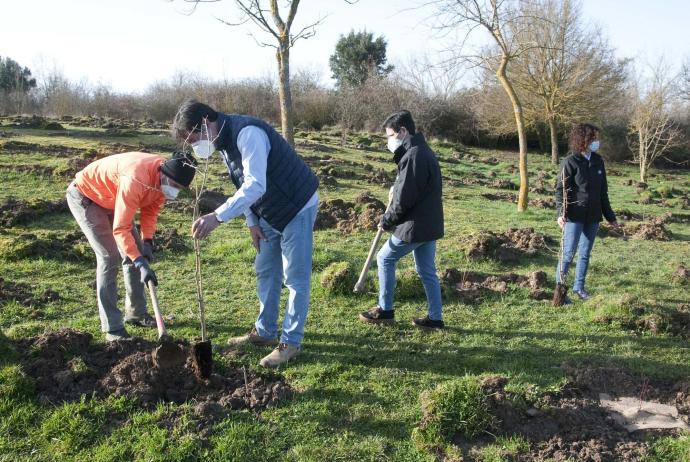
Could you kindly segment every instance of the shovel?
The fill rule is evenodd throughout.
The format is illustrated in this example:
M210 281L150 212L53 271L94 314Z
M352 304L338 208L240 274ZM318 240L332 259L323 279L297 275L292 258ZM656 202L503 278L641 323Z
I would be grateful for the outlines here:
M152 358L155 365L159 368L164 369L178 367L182 365L186 360L186 355L182 347L178 344L172 341L171 337L167 334L160 308L158 300L156 287L152 281L148 281L147 285L154 309L159 338L159 345L152 351Z
M365 286L367 275L373 261L379 243L383 235L384 231L381 227L379 227L373 241L359 277L354 287L353 292L357 294L362 294L365 290ZM388 203L386 207L386 211L390 207L392 200L392 188L389 194Z

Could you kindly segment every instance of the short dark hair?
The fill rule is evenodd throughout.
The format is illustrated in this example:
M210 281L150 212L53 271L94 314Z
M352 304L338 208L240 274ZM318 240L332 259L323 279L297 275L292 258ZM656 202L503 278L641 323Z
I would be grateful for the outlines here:
M187 99L181 104L173 121L172 132L174 138L178 141L184 141L190 132L200 131L205 117L210 122L216 121L219 113L209 106L194 99Z
M394 130L395 132L399 132L401 127L405 127L411 136L416 133L415 124L412 117L410 111L406 110L400 110L390 115L385 121L382 126L383 129L390 128Z
M587 147L600 131L600 130L597 126L587 123L573 125L569 135L569 146L572 152L581 153L586 151Z

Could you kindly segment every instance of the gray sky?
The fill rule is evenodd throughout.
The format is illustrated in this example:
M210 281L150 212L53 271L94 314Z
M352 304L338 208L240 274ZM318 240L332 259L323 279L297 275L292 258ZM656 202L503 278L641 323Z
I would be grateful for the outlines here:
M68 78L106 84L119 91L142 91L153 82L166 79L179 72L193 72L208 77L233 79L275 74L275 58L272 48L259 48L247 32L257 32L257 38L271 40L250 24L232 28L217 21L216 17L232 21L239 17L231 0L202 5L191 15L181 14L189 7L180 0L5 0L0 12L0 55L10 57L39 74L57 66ZM419 0L361 0L352 6L341 0L302 0L294 26L303 26L325 16L323 24L319 26L315 37L298 43L291 53L292 69L307 68L321 73L325 81L331 76L327 61L340 35L355 30L366 29L387 39L389 61L395 64L426 52L433 54L447 46L447 41L434 35L422 20L433 12L428 9L408 9L423 2ZM663 54L672 66L678 67L684 58L690 57L690 35L687 28L690 21L690 2L685 0L583 0L584 17L601 26L620 57L631 57L654 61ZM473 39L477 44L487 38L479 29Z

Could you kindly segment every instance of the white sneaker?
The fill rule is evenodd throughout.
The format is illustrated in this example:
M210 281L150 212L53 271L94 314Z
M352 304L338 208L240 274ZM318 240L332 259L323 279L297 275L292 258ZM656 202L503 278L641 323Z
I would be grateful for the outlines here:
M259 364L263 367L276 367L288 361L298 355L300 348L296 346L284 343L280 343L273 351L262 359Z

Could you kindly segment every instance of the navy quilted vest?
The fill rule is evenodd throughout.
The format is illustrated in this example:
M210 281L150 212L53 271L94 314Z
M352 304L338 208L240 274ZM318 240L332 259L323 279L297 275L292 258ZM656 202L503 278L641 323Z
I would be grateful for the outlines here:
M267 189L263 196L252 205L251 209L255 214L264 219L275 229L281 232L311 198L319 184L317 177L281 135L267 123L259 119L242 115L220 113L217 121L220 132L215 144L226 164L232 181L238 190L244 180L241 154L237 147L237 138L240 131L247 126L255 126L264 130L268 136L271 148L268 157L266 177Z

